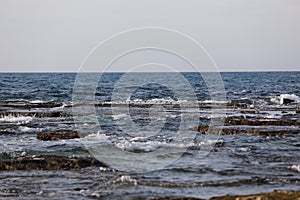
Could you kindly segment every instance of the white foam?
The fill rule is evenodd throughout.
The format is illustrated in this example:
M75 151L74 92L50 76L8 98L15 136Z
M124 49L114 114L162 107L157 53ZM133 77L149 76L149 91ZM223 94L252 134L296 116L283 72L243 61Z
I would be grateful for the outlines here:
M280 100L279 97L272 97L271 96L270 101L277 104L280 104Z
M128 103L145 104L165 104L169 103L170 104L175 102L178 103L183 103L188 101L186 100L177 100L170 98L172 97L161 98L147 99L149 100L139 99L135 99L131 100L129 96L126 101Z
M24 126L21 126L17 128L22 132L33 132L41 130L40 128L32 128Z
M287 168L297 172L300 172L300 165L293 165Z
M32 100L34 101L30 101L30 103L35 104L46 103L48 101L36 100Z
M125 119L130 117L126 114L120 114L118 115L113 115L113 119L115 120L124 119L125 117Z
M228 103L228 101L224 101L210 100L205 100L203 101L198 101L201 103L214 104L223 104Z
M59 111L63 109L66 105L67 104L64 104L61 106L48 109L51 111Z
M123 141L125 142L117 143L116 142L116 146L121 149L123 150L130 151L135 151L150 152L154 151L163 144L162 142L152 141L143 142L129 141L131 142Z
M9 115L7 116L2 117L4 118L0 118L0 122L9 122L22 123L20 124L25 123L30 123L28 122L32 121L33 118L31 117L16 117Z
M130 177L130 176L123 175L115 181L113 182L117 182L130 184L137 185L137 180Z
M115 181L115 182L128 183L135 185L137 185L137 180L133 178L132 178L129 176L123 176L125 175L122 176Z

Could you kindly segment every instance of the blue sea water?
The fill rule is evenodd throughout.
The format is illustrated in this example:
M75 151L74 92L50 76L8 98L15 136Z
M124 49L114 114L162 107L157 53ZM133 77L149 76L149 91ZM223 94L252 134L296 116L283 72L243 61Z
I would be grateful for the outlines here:
M211 96L219 91L209 89L201 75L197 73L182 73L183 80L187 81L195 92L197 103L180 108L181 102L188 102L192 97L184 83L176 78L167 80L171 87L156 83L157 80L166 80L167 74L161 73L141 73L131 74L133 78L127 80L125 85L120 81L124 73L107 73L102 75L96 90L85 91L94 98L95 110L89 111L89 106L84 106L86 115L74 122L74 109L83 105L75 105L73 94L77 73L0 73L0 148L1 158L7 155L16 157L24 153L28 155L45 154L54 154L70 156L94 156L116 169L120 165L119 172L102 172L96 168L88 168L77 171L40 171L36 170L0 171L0 197L7 197L27 199L72 199L125 199L153 197L197 197L205 199L215 196L230 194L246 194L271 191L277 189L299 190L300 172L300 148L299 125L287 126L247 127L254 129L267 129L271 131L291 131L291 134L269 136L252 134L251 131L244 134L223 135L205 140L204 136L190 129L200 124L194 123L195 116L201 119L200 123L207 125L213 117L241 117L246 119L299 121L298 109L300 101L300 72L225 72L221 74L226 96L218 102L211 101ZM76 139L57 141L40 141L36 139L36 133L61 129L76 130L83 127L89 135ZM173 142L175 133L181 130L179 126L184 122L182 115L186 116L186 128L182 131L193 134L194 140ZM141 157L150 169L143 173L128 172L128 161L132 161L133 167L140 161ZM113 143L120 151L132 153L137 160L127 157L118 158L113 156L110 148L104 148L107 143ZM174 161L156 170L157 165L172 157L178 150L180 155ZM39 117L38 113L50 113L61 112L70 114L58 117ZM198 150L211 143L215 145L206 156L201 156ZM98 154L92 151L96 141L101 143L103 151ZM283 97L289 98L295 102L282 104ZM214 105L223 105L216 108L215 116L211 113ZM101 125L100 133L94 127L95 122ZM120 94L123 99L114 99L114 93ZM165 122L162 126L158 123L152 123L156 120ZM153 157L149 156L154 152L160 152ZM245 105L245 107L234 107L234 105ZM179 98L177 94L185 94ZM87 78L93 74L86 74ZM149 132L155 132L149 136Z
M0 82L1 100L19 99L32 100L42 100L47 101L51 100L61 102L70 102L72 98L72 90L77 74L75 73L2 73L0 76ZM226 90L226 95L229 100L245 98L250 98L254 100L263 100L268 97L273 96L278 96L283 93L300 95L299 86L300 88L300 72L223 72L221 74ZM123 74L121 73L108 73L103 75L101 87L96 95L101 100L105 100L109 98L116 83ZM204 100L209 99L205 90L207 89L201 75L197 73L181 73L189 82L195 90L200 100Z

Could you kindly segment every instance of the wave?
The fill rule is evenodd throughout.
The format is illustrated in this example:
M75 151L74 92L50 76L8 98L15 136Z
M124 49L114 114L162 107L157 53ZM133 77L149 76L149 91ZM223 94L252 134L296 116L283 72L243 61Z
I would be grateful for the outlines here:
M297 172L300 172L300 165L293 165L287 168Z
M124 151L132 152L137 153L142 153L153 152L161 148L173 149L182 150L189 148L198 149L204 146L213 146L218 143L219 145L225 143L221 140L215 139L209 139L202 141L195 141L190 138L182 139L182 141L173 141L172 138L164 138L156 139L144 137L122 138L118 137L108 136L105 134L100 134L90 134L84 138L81 138L81 141L88 145L93 145L93 143L99 143L114 144L118 148Z
M17 128L21 131L20 132L24 133L33 132L41 131L43 129L41 128L32 128L25 126L20 126Z
M0 117L0 122L11 122L21 124L28 123L33 120L33 117L25 116L19 116L17 117L10 115L6 116L5 116L1 118Z

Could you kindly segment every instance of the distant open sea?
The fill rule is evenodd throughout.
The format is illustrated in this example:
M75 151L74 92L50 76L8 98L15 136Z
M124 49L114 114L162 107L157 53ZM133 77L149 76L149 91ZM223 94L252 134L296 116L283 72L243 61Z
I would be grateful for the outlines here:
M96 158L117 170L100 171L98 167L89 167L76 170L0 170L0 198L25 199L145 199L149 197L196 197L204 199L230 194L250 194L262 192L269 192L275 189L300 191L300 72L225 72L221 74L227 98L220 102L211 100L211 92L199 73L180 73L193 89L196 95L197 107L180 107L181 102L189 102L190 96L176 97L176 92L184 92L186 88L178 79L169 79L172 88L155 83L156 79L166 79L166 73L133 73L131 81L117 92L123 94L134 91L121 101L114 102L112 96L123 73L104 73L94 94L96 121L88 114L81 119L80 124L85 126L88 133L80 138L51 141L42 141L37 139L37 133L61 130L78 131L72 110L75 106L72 95L77 73L0 73L0 161L17 158L21 156L48 155L56 155L72 157L87 157L95 155L90 150L96 141L100 140L104 150ZM154 171L139 173L118 170L117 164L123 165L127 157L117 158L110 164L109 158L113 154L105 146L108 142L121 151L130 153L137 157L157 152L149 161L153 166ZM213 118L219 118L223 116L212 116L212 109L220 109L217 105L222 105L220 113L224 112L224 125L218 125L219 130L226 130L216 138L204 140L205 132ZM192 141L174 141L174 135L183 121L181 117L184 113L187 118L184 132L194 134ZM161 149L175 149L184 152L175 161L155 171L156 162L171 158L173 151L161 151ZM154 118L158 120L166 120L163 131L147 137L147 131L155 130L159 126L151 123ZM215 146L206 157L198 156L201 148L211 143ZM101 132L90 128L94 122L100 124ZM138 89L132 90L131 86L143 80L146 84L134 86ZM195 124L192 119L196 116L199 123ZM150 125L150 129L142 129Z

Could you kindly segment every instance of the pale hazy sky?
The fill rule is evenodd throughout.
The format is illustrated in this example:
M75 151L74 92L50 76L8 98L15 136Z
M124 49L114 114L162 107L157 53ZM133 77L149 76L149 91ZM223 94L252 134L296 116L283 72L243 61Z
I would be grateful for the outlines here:
M139 27L164 27L177 30L191 36L204 46L210 54L221 71L278 70L284 71L289 70L300 70L300 0L105 0L0 0L0 71L77 71L82 61L86 57L90 50L100 42L114 34L126 30Z

